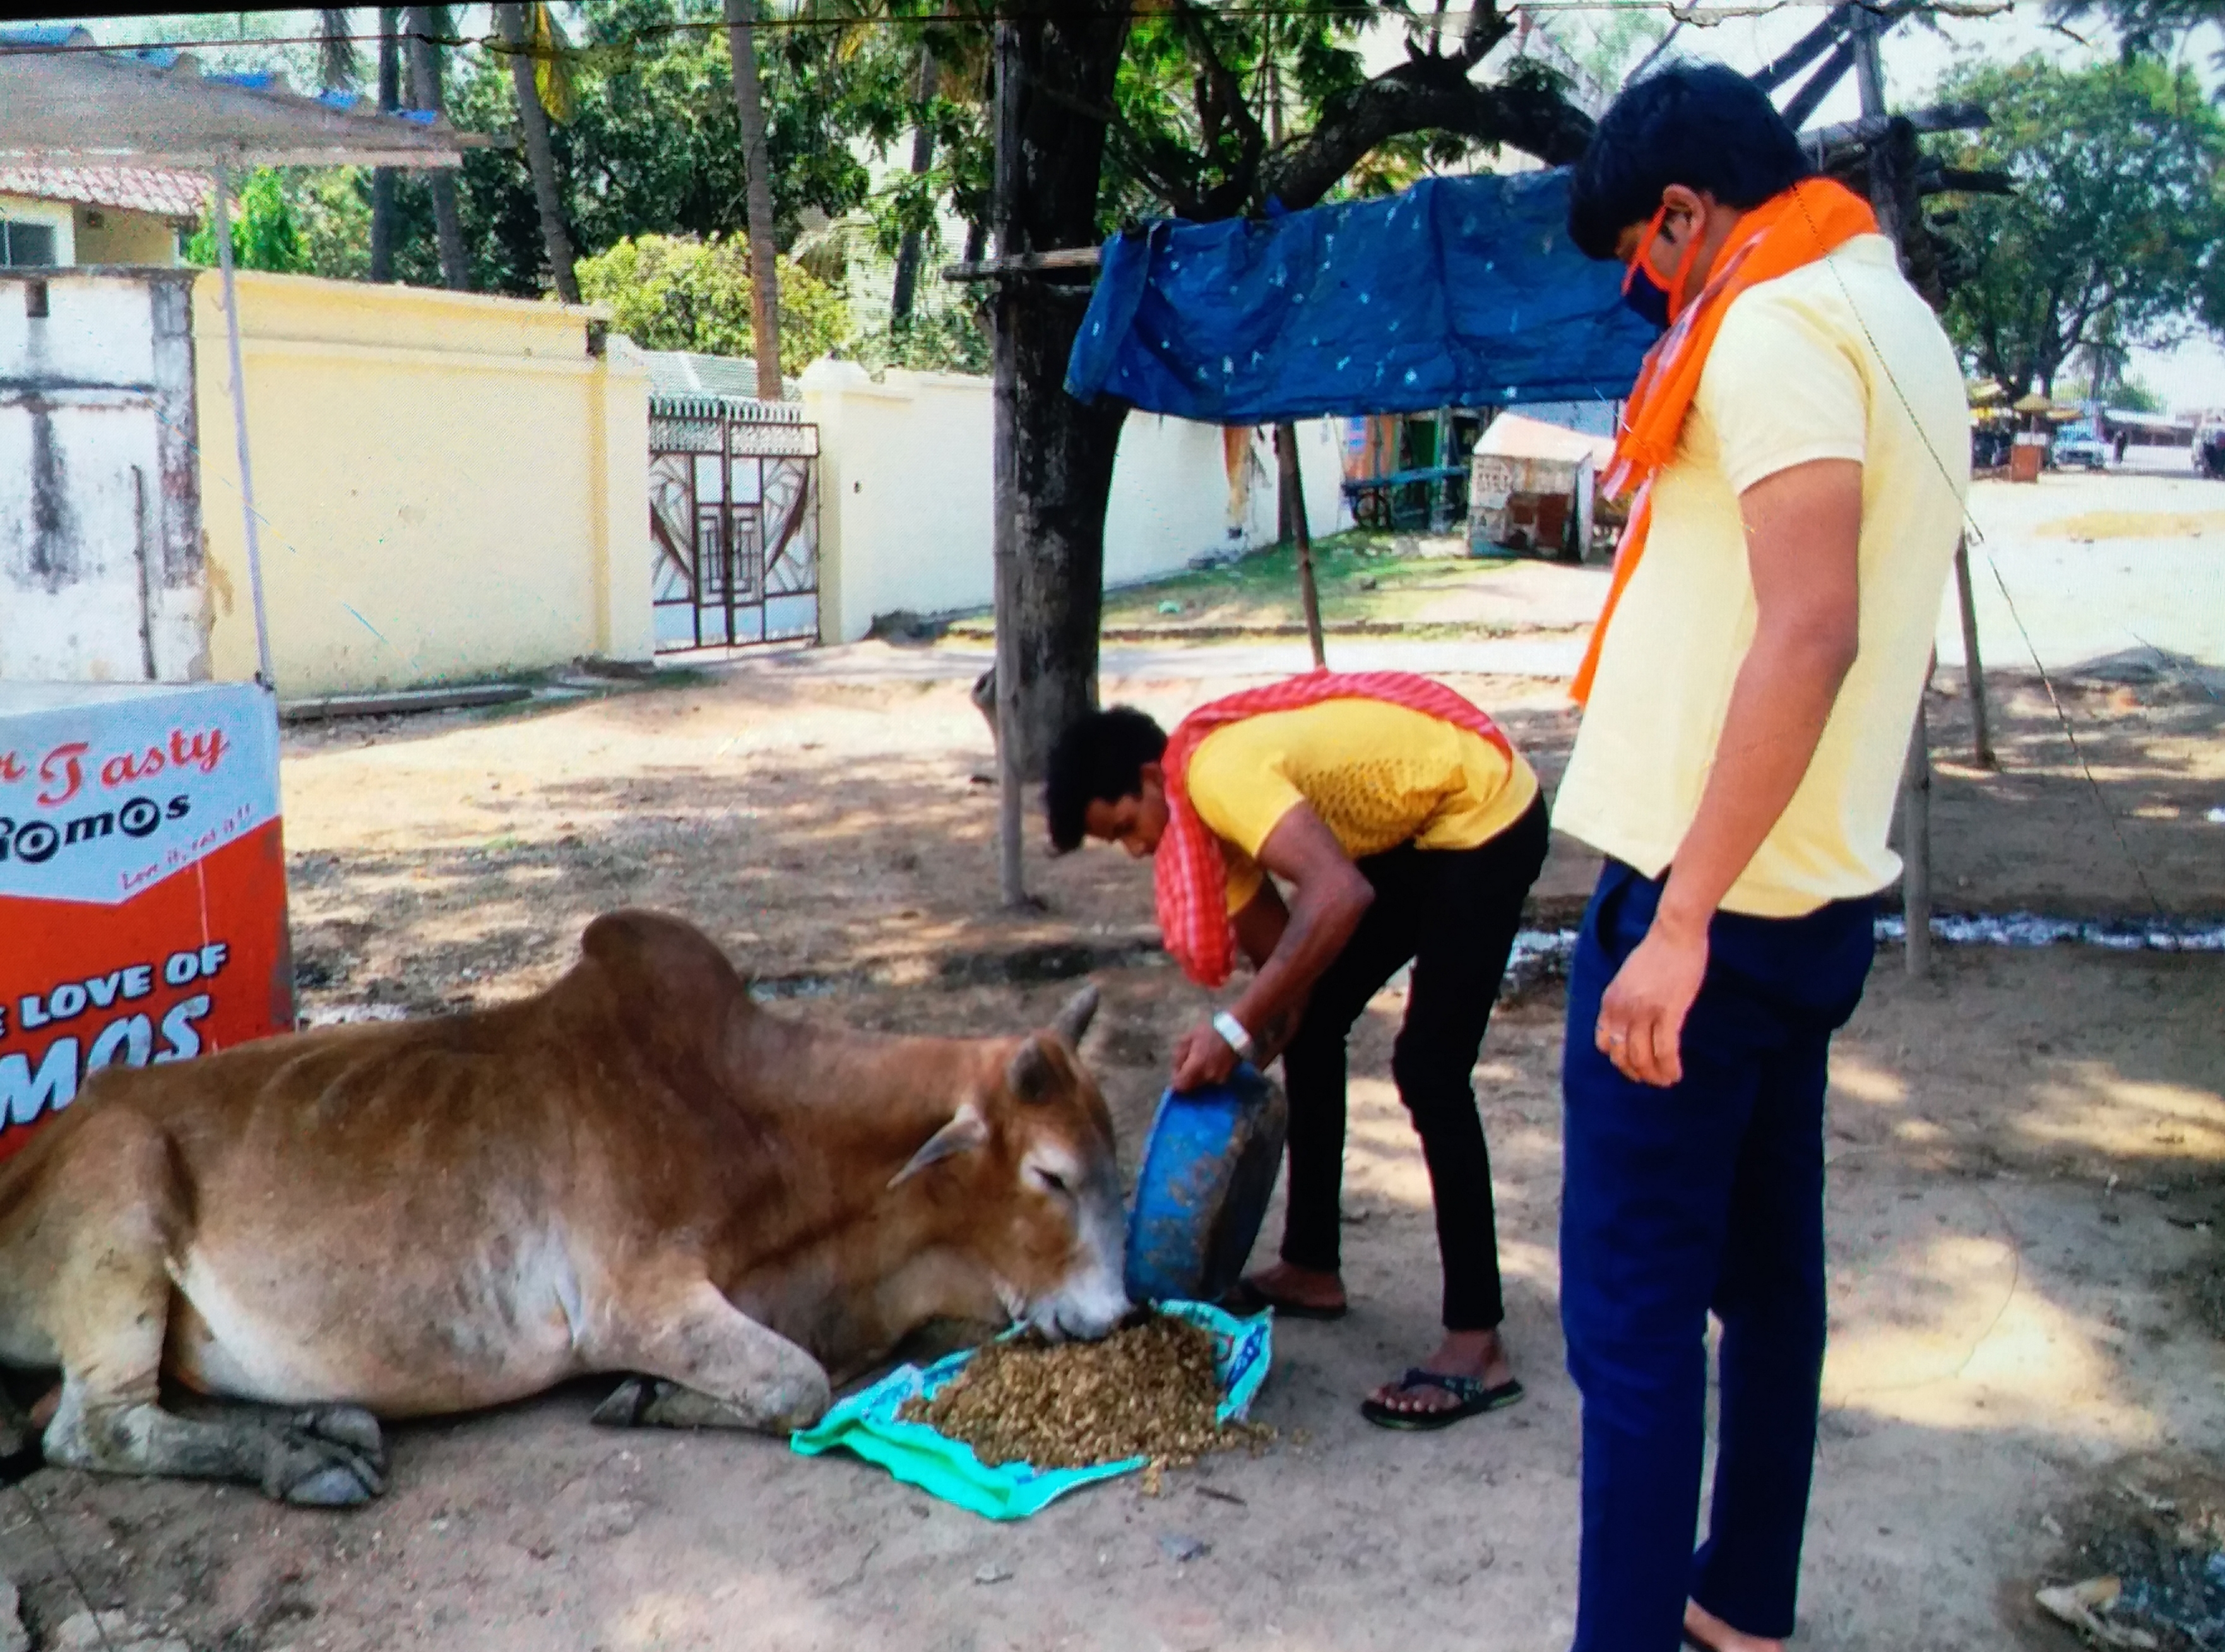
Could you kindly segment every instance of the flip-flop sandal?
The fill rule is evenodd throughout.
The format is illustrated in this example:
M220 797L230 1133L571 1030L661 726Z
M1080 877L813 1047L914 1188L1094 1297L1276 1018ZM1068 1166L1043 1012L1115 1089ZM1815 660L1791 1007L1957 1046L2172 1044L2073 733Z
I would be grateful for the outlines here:
M1271 1310L1279 1318L1329 1322L1343 1319L1349 1311L1347 1304L1329 1307L1287 1300L1262 1292L1252 1280L1244 1278L1225 1293L1219 1306L1229 1312L1246 1317Z
M1455 1396L1455 1405L1422 1411L1399 1409L1371 1397L1360 1405L1361 1414L1369 1421L1387 1429L1422 1432L1441 1429L1471 1417L1509 1407L1524 1399L1525 1391L1517 1379L1492 1388L1477 1378L1410 1368L1400 1380L1400 1388L1436 1388Z

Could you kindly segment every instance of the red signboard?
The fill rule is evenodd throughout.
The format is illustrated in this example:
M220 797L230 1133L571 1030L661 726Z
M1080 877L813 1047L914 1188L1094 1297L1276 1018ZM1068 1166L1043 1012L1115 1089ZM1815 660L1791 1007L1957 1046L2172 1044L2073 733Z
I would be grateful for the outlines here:
M269 695L251 685L108 686L0 684L0 1160L17 1151L105 1066L178 1061L291 1028L294 1013L278 795L276 718Z

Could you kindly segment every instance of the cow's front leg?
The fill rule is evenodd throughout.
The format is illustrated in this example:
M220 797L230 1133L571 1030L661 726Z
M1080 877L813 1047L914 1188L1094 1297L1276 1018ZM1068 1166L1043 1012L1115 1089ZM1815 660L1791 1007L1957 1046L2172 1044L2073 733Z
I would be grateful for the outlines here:
M635 1372L593 1413L593 1420L605 1425L733 1428L778 1433L808 1426L825 1412L832 1394L826 1370L806 1350L736 1310L707 1279L668 1299L664 1312L641 1310L642 1322L624 1337L611 1363Z

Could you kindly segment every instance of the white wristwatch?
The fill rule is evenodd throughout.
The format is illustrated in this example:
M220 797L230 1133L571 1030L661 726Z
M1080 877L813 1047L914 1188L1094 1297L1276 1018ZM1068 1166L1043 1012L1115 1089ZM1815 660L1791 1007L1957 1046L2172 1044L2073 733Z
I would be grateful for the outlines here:
M1211 1026L1241 1060L1251 1061L1254 1056L1254 1047L1252 1035L1232 1013L1223 1009L1214 1015Z

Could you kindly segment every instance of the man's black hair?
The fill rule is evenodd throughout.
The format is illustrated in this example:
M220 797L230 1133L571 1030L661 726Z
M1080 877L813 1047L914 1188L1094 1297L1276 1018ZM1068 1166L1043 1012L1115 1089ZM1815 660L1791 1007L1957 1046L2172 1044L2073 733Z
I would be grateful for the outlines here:
M1141 711L1125 706L1087 713L1063 731L1049 755L1046 786L1046 806L1051 845L1061 854L1078 848L1084 838L1087 810L1092 802L1115 803L1141 792L1141 768L1163 756L1168 737L1155 721Z
M1569 235L1581 251L1594 259L1612 258L1623 230L1651 220L1668 185L1680 184L1743 212L1759 206L1814 172L1796 135L1759 86L1734 71L1715 64L1677 64L1648 74L1624 89L1600 119L1572 181L1569 219Z

